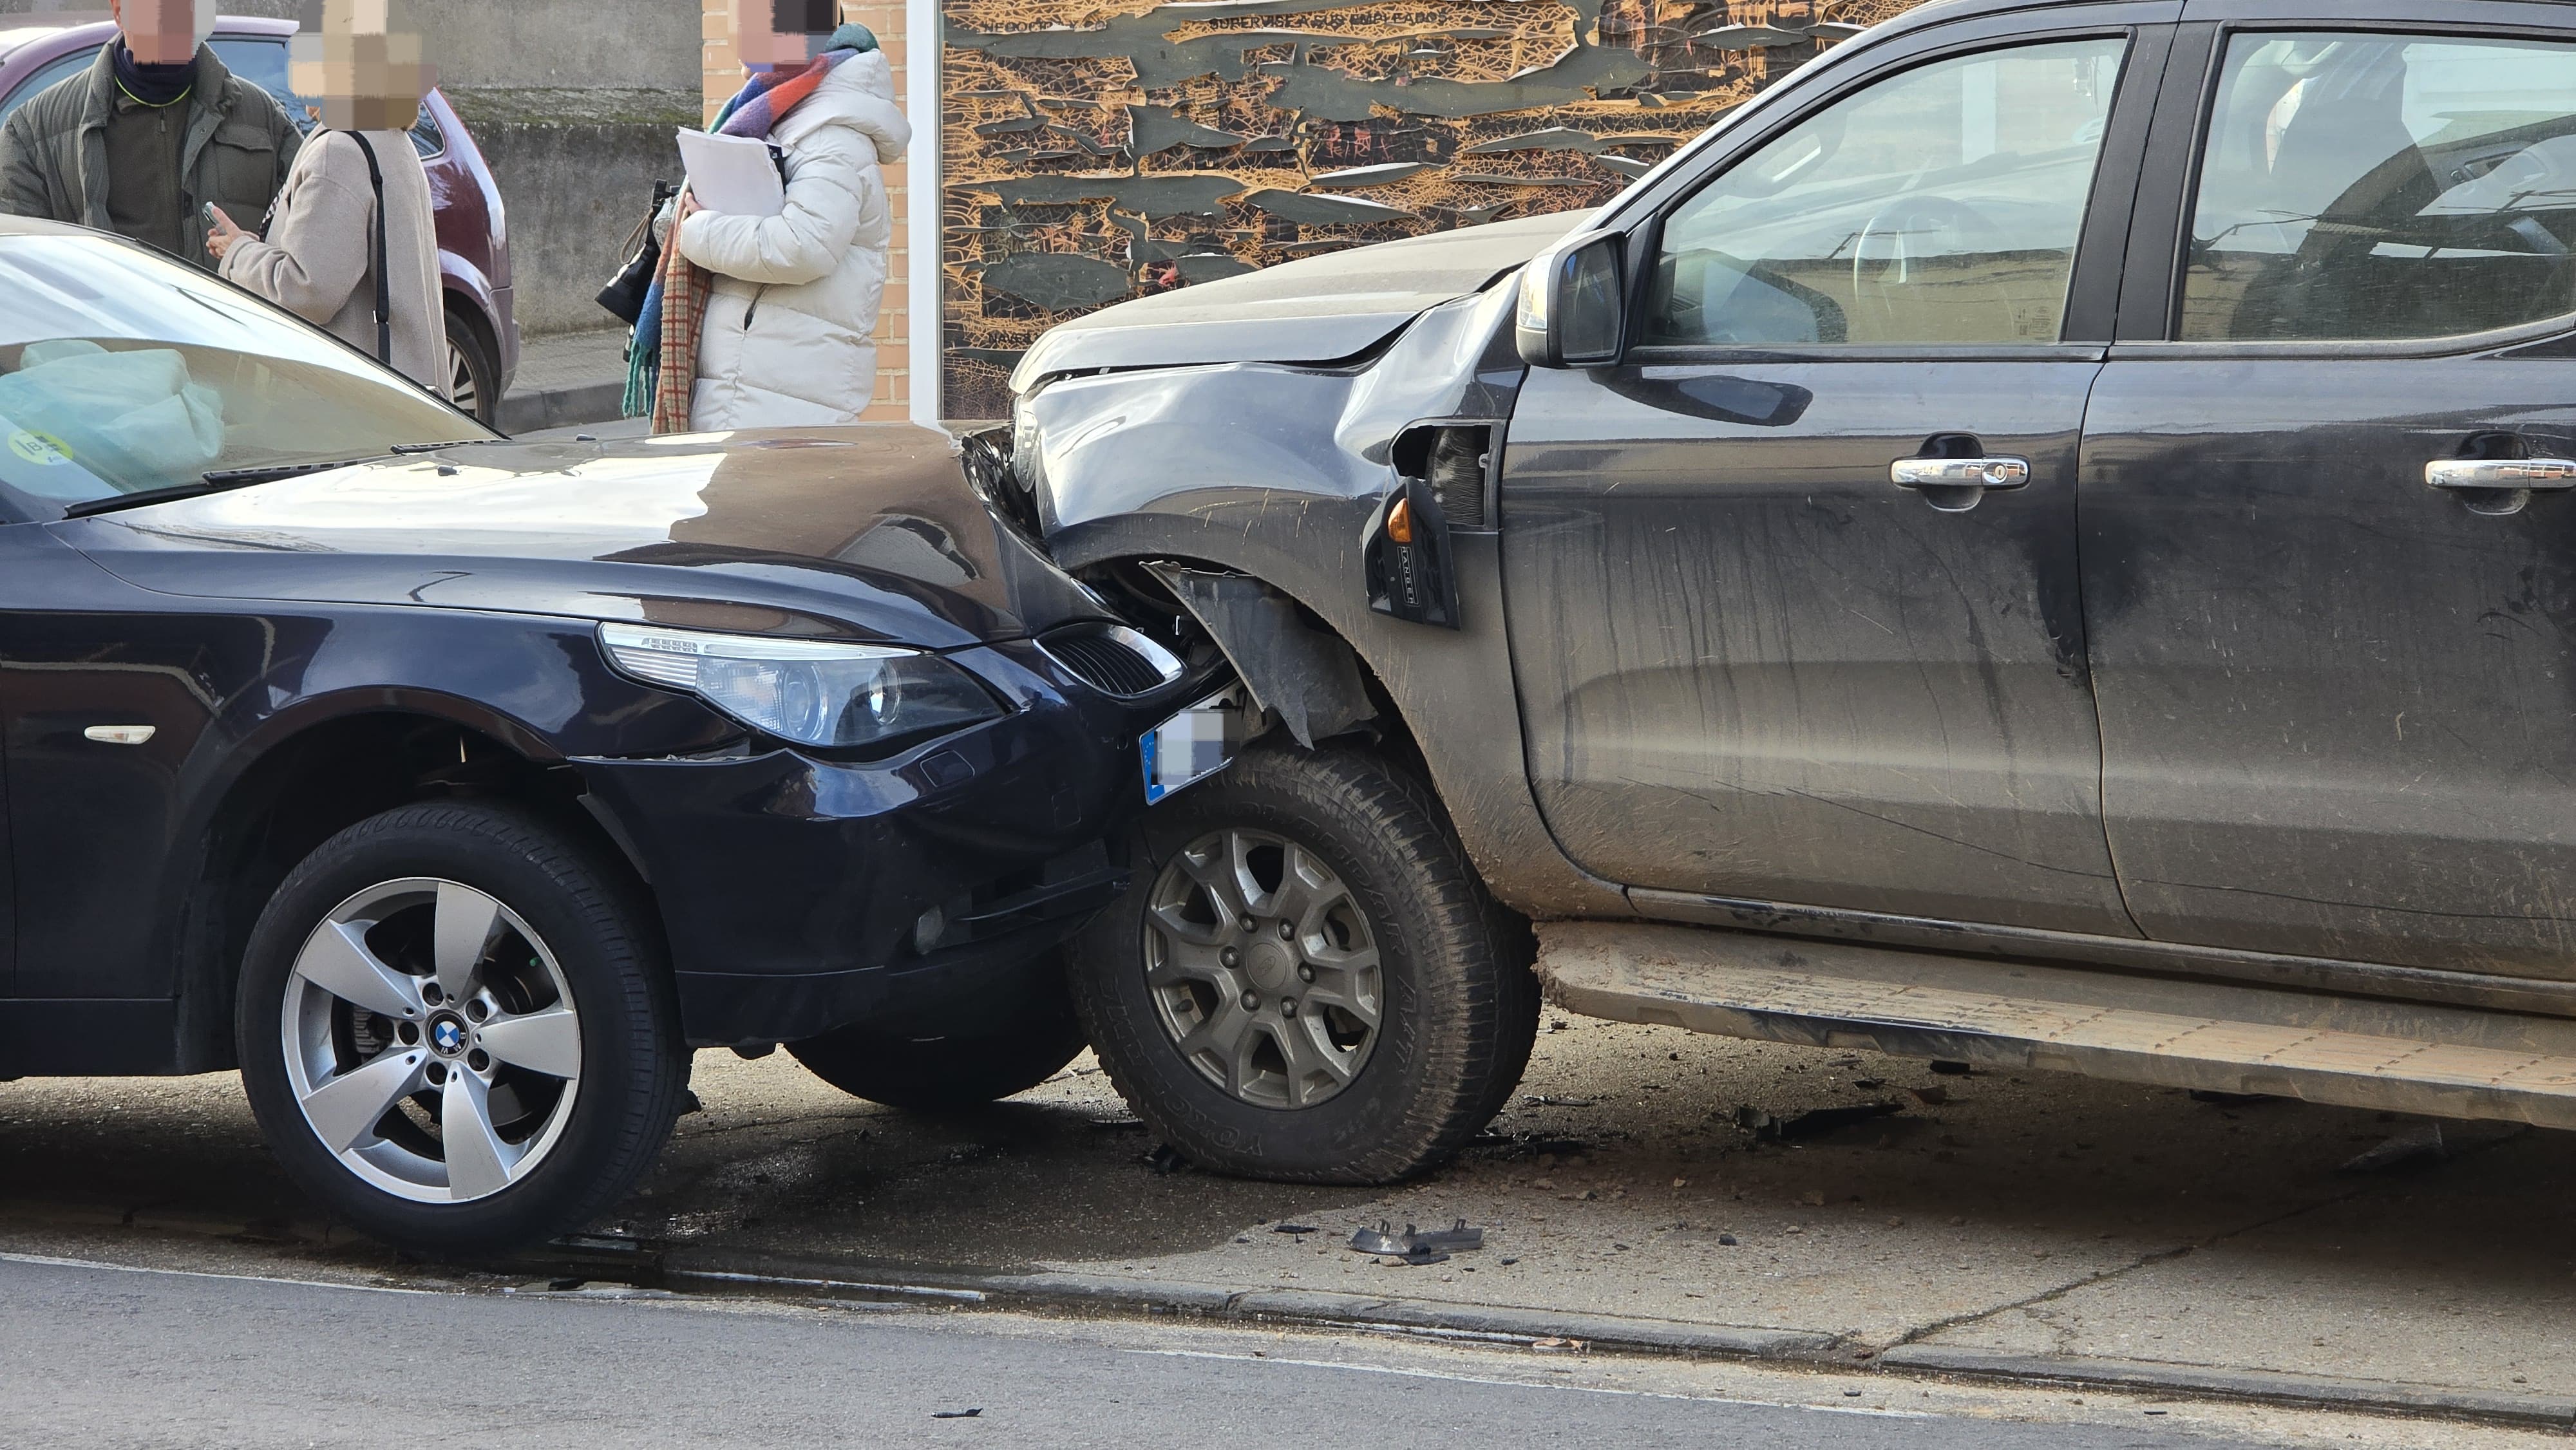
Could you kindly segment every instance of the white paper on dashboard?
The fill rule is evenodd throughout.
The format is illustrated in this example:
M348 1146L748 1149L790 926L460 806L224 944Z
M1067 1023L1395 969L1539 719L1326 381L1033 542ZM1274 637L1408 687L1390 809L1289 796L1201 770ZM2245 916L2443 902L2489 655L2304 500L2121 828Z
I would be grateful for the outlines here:
M784 212L784 184L766 141L681 129L677 136L690 190L704 209L721 214L769 217Z

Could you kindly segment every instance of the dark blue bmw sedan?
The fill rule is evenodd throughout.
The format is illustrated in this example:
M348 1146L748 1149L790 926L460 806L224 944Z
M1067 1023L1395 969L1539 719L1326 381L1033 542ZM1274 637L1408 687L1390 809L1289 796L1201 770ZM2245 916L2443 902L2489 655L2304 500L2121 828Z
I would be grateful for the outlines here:
M561 444L513 444L320 333L196 270L76 228L0 222L0 669L6 821L0 939L0 1076L239 1072L282 1163L328 1207L385 1241L428 1252L473 1252L560 1232L609 1207L650 1163L685 1097L690 1047L786 1045L834 1084L894 1105L944 1106L1017 1092L1081 1050L1057 955L1063 937L1126 884L1100 843L1136 802L1137 736L1172 711L1200 674L1126 627L988 506L980 453L910 427Z

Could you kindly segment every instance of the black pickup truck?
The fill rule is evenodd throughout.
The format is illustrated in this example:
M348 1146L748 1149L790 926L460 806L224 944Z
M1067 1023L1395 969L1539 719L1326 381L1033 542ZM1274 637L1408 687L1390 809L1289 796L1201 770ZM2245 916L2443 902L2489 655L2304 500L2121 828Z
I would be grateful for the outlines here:
M1503 223L1330 256L1116 307L1048 334L1021 363L1007 462L1022 526L1178 657L1214 644L1239 671L1242 750L1228 771L1171 793L1123 843L1139 884L1078 938L1073 987L1095 1047L1141 1117L1204 1165L1286 1179L1382 1181L1433 1163L1489 1118L1522 1071L1543 989L1570 1010L1731 1034L2422 1112L2576 1125L2576 497L2576 7L2540 0L1947 0L1851 40L1697 139L1599 213Z

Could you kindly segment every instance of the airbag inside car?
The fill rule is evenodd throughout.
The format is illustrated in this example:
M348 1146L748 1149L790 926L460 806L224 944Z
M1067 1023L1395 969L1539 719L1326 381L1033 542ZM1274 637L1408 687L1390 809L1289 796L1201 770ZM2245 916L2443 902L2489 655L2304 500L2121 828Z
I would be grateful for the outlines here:
M20 369L0 378L0 427L43 436L82 467L63 471L60 490L47 488L49 470L31 470L13 483L43 497L74 499L96 496L96 482L77 475L83 470L104 479L188 479L210 467L224 450L223 400L216 390L192 380L185 357L169 347L114 352L86 340L71 339L33 344L23 350Z

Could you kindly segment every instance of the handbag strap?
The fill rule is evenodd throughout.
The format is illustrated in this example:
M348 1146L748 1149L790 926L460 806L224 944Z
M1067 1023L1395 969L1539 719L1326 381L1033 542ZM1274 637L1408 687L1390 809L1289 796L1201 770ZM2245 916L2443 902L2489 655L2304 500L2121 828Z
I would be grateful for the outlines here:
M642 218L621 247L619 255L630 260L642 253L651 238L651 230L664 206L676 193L678 189L665 180L656 179L652 199Z
M365 155L374 196L373 263L378 360L388 366L392 364L390 316L391 305L388 269L388 239L383 176L376 151L364 133L353 130L348 133Z

